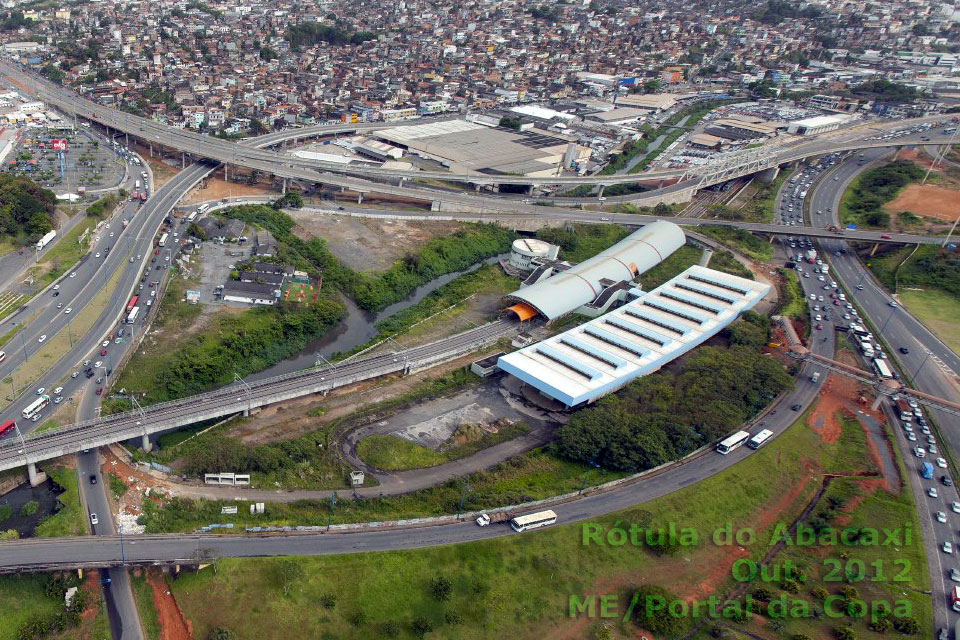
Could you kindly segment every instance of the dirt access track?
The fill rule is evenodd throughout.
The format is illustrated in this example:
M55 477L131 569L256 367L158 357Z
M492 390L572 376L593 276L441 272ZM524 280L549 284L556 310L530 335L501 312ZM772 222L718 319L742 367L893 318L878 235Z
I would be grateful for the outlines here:
M952 222L960 213L960 191L935 185L922 185L914 183L906 186L895 199L886 204L884 208L889 212L908 211L917 215Z

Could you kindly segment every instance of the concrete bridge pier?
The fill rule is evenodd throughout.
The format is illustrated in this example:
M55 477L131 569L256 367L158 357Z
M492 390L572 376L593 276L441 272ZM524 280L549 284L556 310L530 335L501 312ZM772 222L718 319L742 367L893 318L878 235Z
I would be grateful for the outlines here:
M768 184L773 182L779 174L780 170L779 166L773 166L761 171L756 174L757 177L760 181Z
M36 487L46 481L47 475L43 472L38 472L35 463L27 463L27 470L29 482L32 487Z
M182 150L181 152L181 168L184 169L185 167L185 154Z
M398 186L401 188L402 188L406 179L406 177L404 176L400 176L399 178L399 182Z
M605 189L605 185L601 184L599 188L598 199L603 197L604 189Z
M878 409L884 397L882 394L878 393L870 407L874 412Z
M141 437L141 449L145 452L150 452L152 449L152 444L148 436L145 432Z
M286 195L288 187L288 178L283 178L282 185L282 189L281 191L282 195Z
M362 192L358 192L358 205L363 203L363 194Z

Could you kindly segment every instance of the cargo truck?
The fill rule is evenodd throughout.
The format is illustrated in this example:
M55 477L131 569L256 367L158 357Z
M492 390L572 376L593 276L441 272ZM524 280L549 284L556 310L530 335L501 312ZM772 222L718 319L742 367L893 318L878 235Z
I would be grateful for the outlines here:
M37 241L36 246L36 250L39 251L49 244L55 238L56 234L56 230L51 230L48 232Z
M951 606L954 611L960 612L960 586L953 586L951 592Z
M816 261L817 257L817 251L815 250L811 249L805 252L805 258L807 262L812 264Z
M912 409L906 400L900 398L896 400L895 406L898 416L903 422L912 422L913 414Z
M922 463L920 468L921 474L924 479L932 479L934 475L934 468L932 464L927 462Z

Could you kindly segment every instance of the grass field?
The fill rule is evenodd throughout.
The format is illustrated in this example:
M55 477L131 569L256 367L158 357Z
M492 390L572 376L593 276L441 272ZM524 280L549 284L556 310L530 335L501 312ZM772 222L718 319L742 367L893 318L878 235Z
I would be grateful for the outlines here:
M774 253L774 245L761 238L741 229L732 227L701 227L697 231L724 244L752 260L763 261L772 260Z
M60 467L45 470L50 477L65 490L58 498L61 508L57 513L43 520L37 525L35 533L36 537L60 537L85 535L87 531L86 520L86 515L81 506L77 476L74 470Z
M957 320L960 316L960 301L949 294L935 289L900 289L899 298L908 311L918 319L950 348L956 353L960 353L960 325Z
M784 284L781 288L781 306L778 314L791 318L800 319L807 317L807 310L806 299L800 286L798 278L795 271L783 268L777 269L784 278Z
M713 252L707 266L713 269L750 280L754 279L753 273L748 269L729 251L722 250Z
M62 602L46 596L44 589L48 577L43 574L24 574L17 576L0 576L0 640L18 640L18 630L21 624L25 623L35 615L51 615L63 609Z
M158 614L153 602L152 589L142 574L140 575L131 575L130 579L131 585L144 634L145 640L158 640L160 636L160 628Z
M592 622L568 618L570 595L615 593L638 583L663 585L673 591L691 586L681 597L695 593L700 599L734 584L728 571L713 572L712 566L731 562L728 549L714 546L711 533L725 523L757 529L757 544L745 546L737 555L758 558L765 552L774 523L794 519L818 489L822 472L871 467L863 458L862 434L852 429L839 444L826 444L812 431L799 423L747 460L692 486L634 508L596 519L605 527L635 523L657 528L670 522L699 531L699 545L680 548L676 555L661 555L639 547L583 545L581 525L566 525L496 540L419 550L296 559L303 572L283 595L288 566L282 559L219 560L217 574L209 570L181 577L171 586L197 637L203 637L213 626L227 626L243 639L284 638L288 624L295 624L303 637L413 637L412 622L421 617L432 630L431 638L487 638L494 634L514 638L587 637ZM446 600L434 598L429 584L439 576L449 580L453 589ZM620 636L636 637L638 628L610 620ZM919 579L903 588L924 588L922 557L915 572ZM908 518L906 511L888 515L871 511L857 517ZM818 622L817 638L827 637L825 622Z
M471 439L463 444L436 451L404 439L389 435L376 435L361 439L357 444L357 453L364 462L379 469L392 470L413 469L434 466L465 457L481 450L519 436L529 431L529 427L521 423L501 427L497 433L487 433Z

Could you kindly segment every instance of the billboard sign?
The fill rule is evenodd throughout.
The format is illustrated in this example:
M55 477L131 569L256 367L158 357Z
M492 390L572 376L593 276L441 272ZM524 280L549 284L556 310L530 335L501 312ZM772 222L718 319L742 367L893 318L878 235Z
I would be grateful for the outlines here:
M52 150L57 151L67 151L67 141L64 139L55 139L51 141L51 146Z

